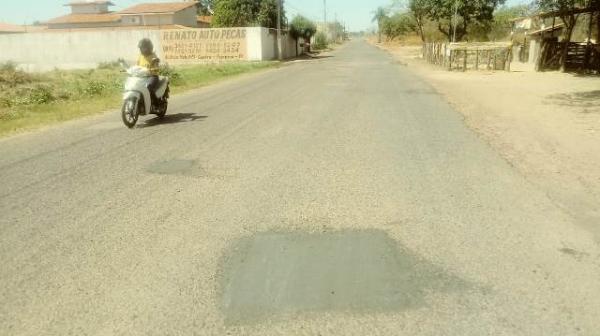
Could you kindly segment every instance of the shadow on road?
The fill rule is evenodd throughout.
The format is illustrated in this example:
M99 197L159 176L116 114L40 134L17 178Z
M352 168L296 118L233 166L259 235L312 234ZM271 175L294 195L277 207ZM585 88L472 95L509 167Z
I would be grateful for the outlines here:
M156 126L168 124L172 124L186 122L192 122L208 118L207 116L203 116L197 115L193 113L180 113L178 114L174 114L170 115L168 114L162 119L157 117L146 121L145 123L138 125L138 128L143 128Z
M593 91L587 91L581 92L567 93L555 94L547 96L546 98L550 102L558 105L574 107L597 107L600 102L600 90L595 90Z
M309 61L313 61L331 58L336 57L332 55L311 54L305 54L283 61L286 63L302 62Z

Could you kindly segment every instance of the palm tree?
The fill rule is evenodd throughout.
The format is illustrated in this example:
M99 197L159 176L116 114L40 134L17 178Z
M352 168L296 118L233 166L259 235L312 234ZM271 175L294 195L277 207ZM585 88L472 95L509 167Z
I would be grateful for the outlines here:
M378 26L378 42L381 43L381 37L384 20L387 18L387 10L383 7L379 6L373 13L374 15L372 21L373 22L377 22Z

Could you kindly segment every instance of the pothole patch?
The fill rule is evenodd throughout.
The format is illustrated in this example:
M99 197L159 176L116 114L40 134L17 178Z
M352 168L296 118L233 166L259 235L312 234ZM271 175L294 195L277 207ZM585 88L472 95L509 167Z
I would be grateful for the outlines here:
M199 172L200 168L194 160L187 160L175 159L173 160L161 161L151 164L147 169L148 172L156 174L165 175L189 175L195 171Z
M244 324L295 316L299 313L324 312L332 311L339 312L365 313L399 311L417 308L426 304L425 297L429 291L465 290L469 286L466 282L445 272L404 248L382 231L370 230L315 234L295 233L261 233L235 243L223 261L220 287L222 311L228 324Z

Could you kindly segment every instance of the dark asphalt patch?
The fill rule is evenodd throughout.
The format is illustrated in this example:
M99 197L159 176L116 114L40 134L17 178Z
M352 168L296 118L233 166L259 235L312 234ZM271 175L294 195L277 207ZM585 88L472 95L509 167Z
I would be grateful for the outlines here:
M176 159L176 160L161 161L151 164L147 169L148 172L156 174L165 175L186 175L190 173L199 168L194 160L180 160Z
M222 310L228 324L244 324L291 317L299 313L335 311L357 313L371 313L408 310L424 306L427 292L463 290L468 287L466 282L448 274L404 248L382 231L370 230L316 234L296 233L261 233L237 242L227 256L223 258L223 272L221 280Z

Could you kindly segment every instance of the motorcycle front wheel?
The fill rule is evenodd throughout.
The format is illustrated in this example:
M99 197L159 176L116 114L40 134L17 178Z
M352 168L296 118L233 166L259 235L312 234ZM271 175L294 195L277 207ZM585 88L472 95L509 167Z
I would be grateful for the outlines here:
M123 104L122 111L122 119L125 125L129 128L133 128L136 124L138 120L138 116L137 99L131 98L125 100Z

